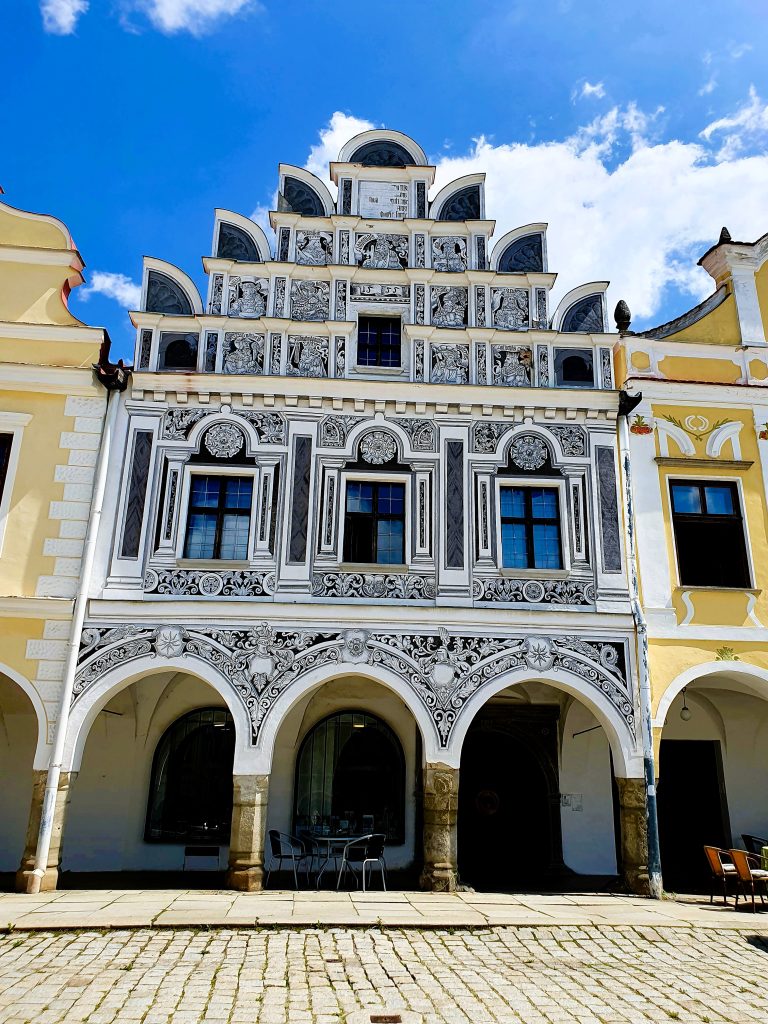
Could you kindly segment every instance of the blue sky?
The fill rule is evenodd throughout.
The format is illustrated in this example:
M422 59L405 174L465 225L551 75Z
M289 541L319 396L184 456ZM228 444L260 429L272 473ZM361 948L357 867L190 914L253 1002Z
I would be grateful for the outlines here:
M498 219L497 235L524 222L548 220L550 269L559 272L559 293L588 280L612 280L611 303L624 296L635 313L635 327L657 323L681 312L708 294L710 282L694 262L727 223L735 238L753 239L768 231L768 7L763 0L663 0L496 2L348 2L212 0L9 0L0 45L3 79L0 181L10 205L56 214L67 223L87 264L88 287L76 290L70 303L77 316L108 328L119 354L130 355L133 333L128 320L144 254L169 259L204 284L200 257L210 251L214 206L262 218L271 205L280 160L321 170L347 137L369 124L396 128L414 136L438 165L438 183L477 169L488 170L488 216Z

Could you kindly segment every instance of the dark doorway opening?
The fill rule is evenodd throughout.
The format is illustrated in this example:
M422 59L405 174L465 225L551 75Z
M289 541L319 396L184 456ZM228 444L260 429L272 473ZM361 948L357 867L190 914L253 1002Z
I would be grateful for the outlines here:
M708 892L710 883L710 873L703 850L704 844L730 848L731 839L723 772L720 741L714 740L662 740L660 748L658 793L658 813L663 880L666 890L680 892Z
M463 745L460 773L458 823L458 863L461 882L480 890L515 890L542 886L563 873L559 794L557 707L535 707L510 709L489 705L478 714L469 729Z

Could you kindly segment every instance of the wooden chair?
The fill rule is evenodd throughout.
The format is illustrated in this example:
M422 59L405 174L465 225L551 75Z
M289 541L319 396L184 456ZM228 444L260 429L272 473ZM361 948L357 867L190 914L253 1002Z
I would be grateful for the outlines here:
M729 851L712 846L704 846L704 850L711 872L710 904L713 903L715 885L718 880L722 884L724 903L728 903L727 885L730 879L735 883L736 891L736 902L738 898L738 884L739 880L736 868L730 859Z
M744 892L746 898L747 892L751 893L752 911L755 912L755 885L761 885L764 891L768 882L768 872L760 867L760 858L743 850L731 849L729 854L736 869L741 888ZM763 890L759 892L761 903L764 903ZM738 904L738 892L735 903Z

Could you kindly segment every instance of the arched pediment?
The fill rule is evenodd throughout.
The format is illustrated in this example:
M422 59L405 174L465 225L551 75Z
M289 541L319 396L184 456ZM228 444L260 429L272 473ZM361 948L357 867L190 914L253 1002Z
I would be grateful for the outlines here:
M292 165L280 164L280 187L278 199L278 210L282 212L291 212L310 217L319 217L330 216L334 211L334 202L327 188L322 181L309 171Z
M455 221L478 220L483 218L484 212L483 189L485 177L483 173L464 176L446 185L437 195L431 204L430 216L434 219L440 221Z
M213 253L215 257L243 262L262 262L270 259L271 254L269 242L262 228L256 223L248 218L229 210L216 209L213 244Z
M560 301L553 317L553 329L566 333L603 333L607 332L605 297L605 291L609 282L592 282L571 290Z
M518 229L505 235L495 246L491 259L491 268L501 273L539 273L545 270L544 225L536 225L537 230Z
M355 163L370 167L392 167L423 166L427 165L427 158L420 146L404 133L382 129L372 129L354 137L346 143L339 154L338 161L342 163Z
M175 316L190 316L202 313L202 301L192 280L178 268L162 260L145 258L145 276L142 307L145 311Z

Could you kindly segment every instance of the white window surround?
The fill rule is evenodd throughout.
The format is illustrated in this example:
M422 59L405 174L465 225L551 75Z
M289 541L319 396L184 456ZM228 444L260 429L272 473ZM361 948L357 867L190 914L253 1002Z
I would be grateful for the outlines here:
M411 504L411 477L404 474L351 472L340 473L339 498L338 560L340 566L355 568L364 568L369 571L391 572L404 567L410 569L412 561L412 547L411 534L413 519ZM397 483L405 485L404 517L404 563L349 563L343 561L347 485L350 480L371 483Z
M496 562L499 572L503 575L513 575L517 577L539 577L561 578L567 576L571 568L570 534L568 529L567 480L563 478L540 477L526 478L511 476L495 476L495 488ZM539 488L556 489L558 493L558 504L560 520L560 538L563 566L559 569L514 568L503 566L501 518L501 488Z
M674 565L673 570L674 574L673 587L687 591L706 589L706 590L731 591L745 593L754 589L756 579L751 547L742 479L736 476L719 475L715 476L705 475L681 476L673 473L666 476L665 485L665 493L671 537ZM687 482L698 483L727 483L736 485L745 544L750 584L746 587L717 587L688 586L681 583L672 508L671 483Z
M0 496L0 554L2 553L3 541L9 512L11 504L11 497L17 469L24 428L28 425L32 418L31 414L8 412L0 412L0 433L12 435L7 470L3 490Z
M179 529L177 534L176 557L179 564L198 566L246 566L253 560L256 534L256 518L258 501L259 467L245 465L236 467L231 464L224 466L202 464L185 465L182 476L181 496L179 502ZM189 499L192 476L250 477L253 482L250 514L247 558L240 560L208 558L202 559L184 557L184 551L187 534L187 524L189 513Z

